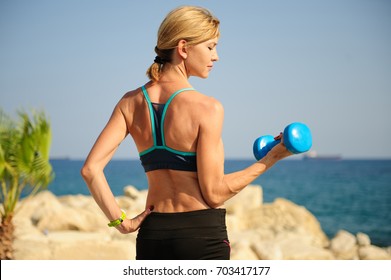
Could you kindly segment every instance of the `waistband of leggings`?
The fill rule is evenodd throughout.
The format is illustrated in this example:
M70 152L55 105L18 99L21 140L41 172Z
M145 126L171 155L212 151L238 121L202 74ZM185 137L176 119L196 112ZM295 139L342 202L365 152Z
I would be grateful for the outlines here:
M227 234L225 221L226 209L205 209L203 210L199 210L187 212L169 213L163 213L153 212L145 219L140 228L138 237L143 238L163 239L170 238L193 237L197 237L201 238L206 237L221 237L226 238Z

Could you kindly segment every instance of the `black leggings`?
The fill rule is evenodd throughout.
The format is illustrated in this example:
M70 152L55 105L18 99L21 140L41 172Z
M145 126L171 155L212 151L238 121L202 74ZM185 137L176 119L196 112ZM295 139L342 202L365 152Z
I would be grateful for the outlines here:
M226 209L208 209L179 213L159 213L153 212L145 219L140 228L138 233L136 247L136 260L194 260L198 259L203 260L209 259L218 260L228 260L230 257L230 247L225 222Z

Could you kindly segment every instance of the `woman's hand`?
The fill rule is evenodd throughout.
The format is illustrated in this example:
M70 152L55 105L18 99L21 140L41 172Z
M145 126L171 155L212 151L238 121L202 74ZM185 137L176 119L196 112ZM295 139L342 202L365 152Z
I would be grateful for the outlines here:
M152 212L154 207L152 206L151 206L134 218L132 219L125 219L120 225L116 226L117 230L119 230L121 233L126 234L134 232L138 229L147 216Z
M274 140L281 140L281 142L279 143L271 149L269 153L270 153L279 160L280 160L289 156L293 155L293 153L289 151L286 147L284 143L283 134L281 131L280 134L278 136L274 137Z

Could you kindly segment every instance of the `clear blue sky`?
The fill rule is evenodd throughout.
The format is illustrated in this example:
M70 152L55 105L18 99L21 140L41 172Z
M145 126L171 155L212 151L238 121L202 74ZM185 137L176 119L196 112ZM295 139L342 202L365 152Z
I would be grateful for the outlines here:
M43 109L51 120L53 135L51 155L57 157L85 158L98 135L108 119L114 106L124 93L147 82L145 71L153 60L158 26L168 12L179 5L189 4L207 7L221 20L221 37L218 48L220 59L207 80L191 78L192 85L203 93L219 99L225 107L225 120L223 136L226 158L252 158L252 145L255 138L264 134L276 134L288 124L297 121L306 123L313 132L313 149L320 154L341 154L346 158L391 158L391 1L365 0L293 1L289 0L273 1L106 1L0 0L0 103L4 110L11 115L18 109ZM138 158L132 141L128 138L119 149L115 158Z

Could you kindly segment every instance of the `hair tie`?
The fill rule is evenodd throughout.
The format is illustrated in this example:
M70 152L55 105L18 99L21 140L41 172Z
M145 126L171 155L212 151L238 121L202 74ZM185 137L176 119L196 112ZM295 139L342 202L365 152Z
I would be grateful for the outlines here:
M159 64L163 64L167 61L158 56L156 56L154 60L154 62Z

